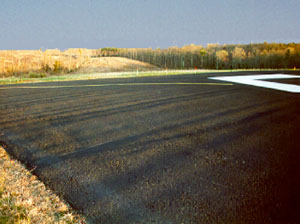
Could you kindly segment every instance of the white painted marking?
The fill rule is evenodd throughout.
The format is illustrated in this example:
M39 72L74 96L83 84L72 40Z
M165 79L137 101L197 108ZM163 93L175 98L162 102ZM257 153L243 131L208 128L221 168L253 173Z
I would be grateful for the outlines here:
M276 79L281 79L300 78L299 74L297 75L273 74L275 75L258 75L238 76L233 76L213 77L209 77L209 79L218 80L236 83L250 85L260 87L273 89L294 93L300 93L300 86L298 85L289 84L277 83L267 81L263 81L261 80Z
M222 86L234 85L230 83L116 83L114 84L105 84L85 85L77 85L71 86L73 85L57 86L10 86L0 87L0 91L2 89L46 89L65 88L71 88L90 87L97 87L116 86L130 86L149 85L224 85Z

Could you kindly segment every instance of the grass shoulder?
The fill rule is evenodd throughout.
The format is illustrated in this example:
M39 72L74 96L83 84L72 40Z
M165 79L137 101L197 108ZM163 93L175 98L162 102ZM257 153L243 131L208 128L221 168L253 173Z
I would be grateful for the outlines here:
M125 78L140 77L163 76L177 75L190 74L217 73L221 72L224 73L238 72L251 71L270 71L270 69L260 70L251 69L227 70L215 70L199 69L195 70L194 68L189 70L160 70L152 71L154 70L146 71L139 71L137 70L133 72L113 72L91 73L81 73L59 74L37 73L32 72L15 77L6 77L0 78L0 85L15 84L27 83L48 82L66 81L83 80L101 79L108 78ZM282 71L281 69L277 71Z
M85 219L79 215L65 202L48 189L46 186L33 175L24 166L14 159L11 159L4 149L0 146L0 224L11 224L16 223L29 224L44 224L48 223L75 224L82 224L86 223Z

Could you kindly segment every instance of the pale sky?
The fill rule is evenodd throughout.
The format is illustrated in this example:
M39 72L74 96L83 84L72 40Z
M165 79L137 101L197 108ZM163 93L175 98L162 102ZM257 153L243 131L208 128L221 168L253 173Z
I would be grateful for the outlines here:
M300 0L167 0L0 0L0 49L41 49L57 48L61 49L72 48L90 48L95 49L105 47L139 47L166 48L172 46L181 46L193 43L204 46L208 43L241 43L282 42L286 43L291 42L300 43Z

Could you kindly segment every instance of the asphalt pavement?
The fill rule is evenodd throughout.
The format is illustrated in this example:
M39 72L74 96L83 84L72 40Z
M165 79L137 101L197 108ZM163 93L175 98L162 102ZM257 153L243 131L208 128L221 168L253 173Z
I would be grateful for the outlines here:
M216 76L259 74L259 72L238 72L229 74L218 73L156 77L109 79L0 86L0 142L9 153L21 161L55 192L63 197L76 209L87 217L90 223L300 223L300 94L217 80L207 79ZM298 78L278 81L289 84L299 84ZM296 75L300 76L299 72L282 72Z

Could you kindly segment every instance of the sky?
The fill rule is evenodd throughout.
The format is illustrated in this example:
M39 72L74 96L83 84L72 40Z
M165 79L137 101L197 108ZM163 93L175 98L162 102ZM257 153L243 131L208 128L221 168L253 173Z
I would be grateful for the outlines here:
M279 42L286 43L293 42L300 43L300 0L0 0L0 49L50 49L57 48L63 50L69 48L85 48L96 49L106 47L135 48L167 48L173 46L179 47L190 44L203 45L210 43L229 44L241 44L271 42Z

